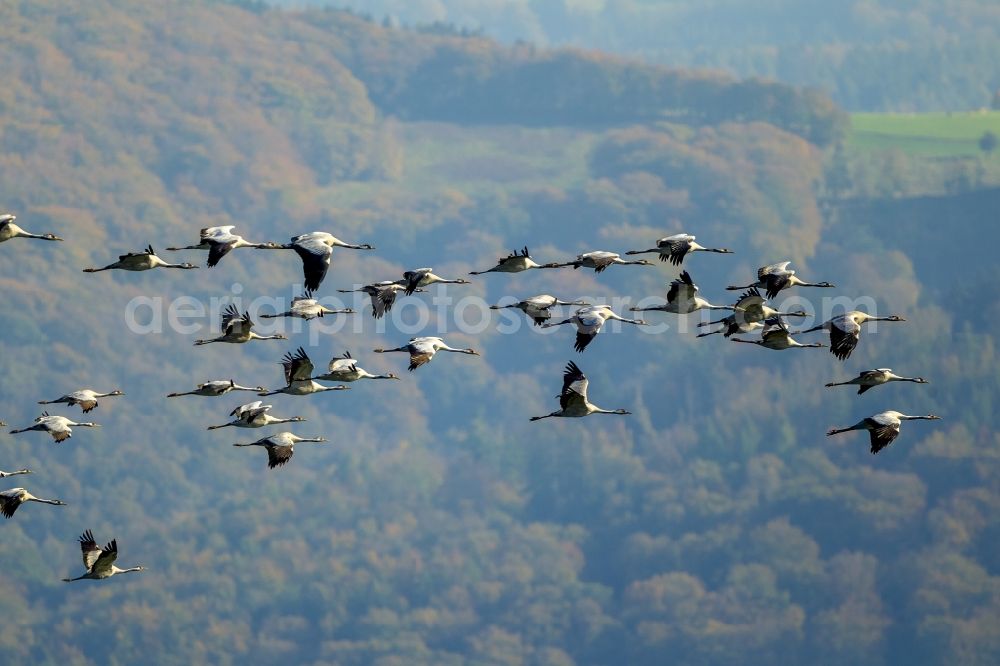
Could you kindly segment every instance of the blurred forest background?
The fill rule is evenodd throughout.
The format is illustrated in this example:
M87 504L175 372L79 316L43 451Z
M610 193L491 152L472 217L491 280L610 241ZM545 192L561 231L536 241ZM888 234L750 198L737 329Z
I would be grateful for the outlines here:
M990 0L759 0L751 3L745 0L335 0L273 0L273 4L291 7L332 5L347 7L391 25L408 25L426 32L482 33L508 43L525 42L545 46L575 46L634 56L656 64L724 69L742 77L766 77L829 91L837 103L852 111L943 111L986 106L1000 82L995 62L1000 61L1000 5Z
M64 509L29 505L0 526L0 661L38 664L211 663L384 664L994 664L1000 662L1000 441L996 417L1000 158L987 135L1000 133L1000 114L979 111L998 84L994 9L984 2L919 3L912 19L853 30L863 7L877 17L903 11L897 2L844 3L843 20L813 26L819 35L851 35L838 61L824 59L821 39L798 80L779 67L814 33L788 31L782 9L819 3L619 3L523 3L545 30L532 34L501 26L502 36L608 47L624 41L666 63L732 67L739 74L769 74L786 82L625 59L619 55L500 42L453 25L399 26L382 15L403 3L372 3L374 19L339 10L276 11L260 3L12 0L1 4L0 205L33 232L57 232L67 243L13 241L0 247L0 419L21 428L41 411L35 403L83 386L126 391L89 415L104 425L57 446L42 434L0 435L0 469L31 467L37 474L2 482L70 502ZM266 470L264 452L231 447L276 430L205 432L249 394L167 400L164 395L218 377L277 388L280 356L310 339L193 348L195 334L135 335L125 327L125 307L133 297L249 298L296 295L302 268L292 253L239 251L211 271L81 274L127 250L192 244L200 226L234 224L248 239L280 241L313 229L378 246L376 253L337 252L321 295L430 264L449 278L482 268L525 243L542 262L597 248L624 251L681 229L737 255L694 255L685 263L709 300L727 303L726 284L745 283L758 265L790 258L805 278L833 281L839 289L798 296L874 297L880 312L902 314L909 322L868 335L846 364L821 351L776 353L694 335L674 317L664 335L630 329L603 334L582 356L571 351L571 332L449 333L449 342L482 350L482 358L446 357L398 382L361 382L343 394L272 398L276 414L308 417L294 432L331 438L328 445L304 445L284 469ZM446 295L637 299L661 294L678 269L665 265L594 273L569 270L483 277ZM366 314L307 350L318 365L349 348L368 370L400 372L404 359L370 352L407 340L391 323L382 332ZM570 357L588 374L595 403L633 410L632 417L529 423L528 416L550 412ZM59 582L81 568L75 537L87 527L102 540L118 537L122 565L145 564L149 572L100 584ZM892 447L873 458L863 434L827 440L824 431L885 409L944 415L937 425L910 424ZM890 385L863 395L822 384L885 366L931 379L929 386ZM705 49L687 50L641 18L673 9ZM744 42L690 16L724 17L756 35ZM617 23L541 21L552 5L577 18L619 16ZM894 105L866 95L870 76L887 96L899 85L912 95ZM845 110L941 110L921 116L848 114ZM937 97L935 73L953 67L949 97ZM906 49L936 62L923 71ZM492 5L441 1L441 8Z

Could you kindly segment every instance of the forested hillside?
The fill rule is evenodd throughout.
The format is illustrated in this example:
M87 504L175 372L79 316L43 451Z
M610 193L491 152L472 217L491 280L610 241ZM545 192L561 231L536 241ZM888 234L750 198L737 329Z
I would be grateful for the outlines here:
M1000 7L990 0L937 1L933 0L842 0L835 2L796 0L557 0L342 0L334 5L349 7L378 21L386 19L426 32L461 31L485 34L509 43L524 41L541 46L584 46L673 66L718 68L744 76L759 76L828 91L839 104L851 110L912 112L965 110L987 107L1000 85ZM330 5L326 0L268 0L267 4L281 6Z
M982 192L924 202L823 200L827 144L843 133L844 117L826 98L789 87L651 67L596 55L502 47L486 40L388 29L337 11L279 12L212 2L152 3L104 0L83 4L26 0L0 4L4 85L0 92L0 206L33 231L58 233L66 243L14 240L0 245L1 421L24 428L47 400L82 386L125 391L87 416L103 428L78 430L61 445L38 433L0 434L0 469L32 468L34 475L0 481L68 502L67 507L27 506L0 526L0 659L13 663L557 664L660 663L989 664L1000 660L1000 507L995 269L990 261L997 193ZM861 298L908 321L868 331L846 364L822 350L771 351L695 335L698 316L646 315L657 327L612 327L578 355L569 329L542 330L475 305L539 293L612 302L618 311L663 292L679 270L671 265L484 276L400 300L390 317L375 323L362 300L335 292L423 266L462 278L526 243L539 261L563 260L592 248L625 252L682 229L734 255L694 255L684 262L708 299L721 304L764 263L792 259L804 278L833 281L838 289L791 292L785 304L829 314ZM290 251L237 250L212 270L82 274L130 250L193 244L199 228L222 223L259 242L319 229L376 246L375 252L338 251L319 296L343 296L359 315L267 327L290 340L194 347L217 324L218 306L233 300L266 314L301 291L301 264ZM328 444L302 444L288 465L268 471L263 451L232 447L273 431L207 430L253 394L166 399L209 378L279 388L282 355L302 345L318 366L349 349L369 371L403 374L401 381L363 382L331 395L269 397L276 415L306 417L293 431L330 438ZM906 424L897 443L873 457L863 433L827 439L825 430L886 409L943 415L942 422ZM588 374L592 400L634 415L528 422L555 409L563 365L571 358ZM81 572L77 535L89 527L101 541L118 538L121 566L146 565L149 570L106 581L59 582ZM402 356L373 354L419 333L444 334L455 347L476 347L482 357L451 355L408 374ZM138 296L163 315L183 296L212 310L155 334L129 330L127 307ZM890 385L864 394L823 387L866 368L886 366L931 380L928 386ZM975 248L968 253L932 251L942 223ZM418 298L433 305L427 326L419 326ZM164 256L204 263L204 252Z

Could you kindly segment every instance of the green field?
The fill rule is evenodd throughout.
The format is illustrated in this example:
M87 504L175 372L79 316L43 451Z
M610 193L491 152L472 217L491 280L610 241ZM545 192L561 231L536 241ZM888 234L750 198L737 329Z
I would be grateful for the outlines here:
M1000 111L982 112L906 114L858 113L851 116L851 129L848 139L848 146L860 150L876 150L897 149L910 154L932 157L952 157L982 154L977 143L986 130L1000 136ZM1000 154L1000 149L993 154Z

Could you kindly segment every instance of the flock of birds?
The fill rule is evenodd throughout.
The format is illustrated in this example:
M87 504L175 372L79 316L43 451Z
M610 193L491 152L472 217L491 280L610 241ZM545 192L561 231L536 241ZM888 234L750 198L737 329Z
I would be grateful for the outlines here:
M785 312L768 305L781 291L795 287L832 288L830 282L803 282L786 261L759 268L754 283L726 288L743 292L733 305L714 305L699 295L699 289L686 269L669 284L665 304L631 311L655 311L683 315L701 310L729 310L725 318L699 323L699 327L720 326L697 337L720 334L731 340L777 350L826 347L822 342L803 344L794 339L785 318L807 316L804 310ZM168 250L208 250L208 267L216 266L231 251L241 248L293 250L302 261L305 290L285 312L260 315L266 318L295 317L307 320L330 315L353 313L351 309L328 309L314 297L328 273L335 248L374 250L370 244L348 244L323 231L294 236L289 243L252 243L233 233L234 226L202 228L198 244ZM206 381L190 391L169 393L167 397L193 396L216 397L243 390L264 397L281 393L296 396L348 389L344 384L366 379L400 380L396 374L373 374L363 369L349 352L332 359L320 375L305 350L301 347L283 356L284 386L271 392L261 386L243 386L230 379ZM522 311L534 324L545 328L572 324L576 328L575 350L583 353L610 320L645 326L646 321L620 316L608 306L541 294L491 309L515 308ZM645 259L624 260L620 254L604 251L585 252L566 262L537 264L526 247L499 259L494 267L470 274L517 273L533 269L588 268L600 273L614 265L656 265ZM370 296L372 317L380 318L390 311L399 293L412 295L434 284L469 284L465 278L446 279L435 274L431 267L405 271L401 278L371 283L342 293L361 292ZM529 420L598 414L630 415L626 409L602 409L588 400L589 380L572 360L565 367L558 410ZM795 335L827 330L832 354L847 361L858 344L863 325L870 321L903 322L900 316L879 317L852 310L806 330L797 331ZM143 571L143 566L122 569L115 566L118 554L116 539L100 548L89 529L79 539L85 574L63 580L104 579L120 573ZM903 420L935 420L938 415L914 416L887 410L868 417L851 426L828 430L828 436L854 430L868 430L871 452L876 454L895 440ZM259 335L249 314L229 305L223 313L219 336L195 341L195 346L216 343L241 344L256 340L287 339L283 334ZM655 254L661 261L680 266L688 255L698 252L730 254L730 249L702 247L691 234L681 233L659 239L652 249L628 251L626 255ZM272 407L258 400L235 407L226 423L208 426L209 431L229 427L253 429L306 420L299 416L283 418L270 415ZM450 347L441 337L424 336L392 349L374 349L374 353L408 353L410 372L431 362L440 351L479 356L475 349ZM301 437L286 430L236 447L260 446L267 451L269 468L281 467L291 459L296 444L326 442L324 437ZM143 271L159 268L196 269L194 263L171 263L159 258L151 245L142 251L120 255L117 261L101 268L85 268L87 274L110 270ZM44 432L60 443L71 437L73 427L100 428L98 423L78 421L44 412L28 426L10 433ZM928 383L924 378L898 376L887 368L866 370L848 381L829 383L825 386L859 386L858 394L893 381ZM99 406L99 400L124 395L119 389L104 393L85 388L39 404L77 406L88 414ZM62 500L37 498L22 487L0 491L0 512L9 519L26 502L65 505ZM0 242L20 238L62 241L53 234L31 234L17 225L13 214L0 215ZM571 317L552 322L552 310L559 305L579 307ZM0 473L0 478L32 473L25 469ZM733 337L760 331L757 339Z

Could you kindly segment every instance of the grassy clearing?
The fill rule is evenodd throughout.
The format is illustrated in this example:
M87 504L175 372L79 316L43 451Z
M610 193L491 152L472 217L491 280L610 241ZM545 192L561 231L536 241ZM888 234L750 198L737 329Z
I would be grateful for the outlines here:
M861 113L852 115L852 125L847 144L853 149L874 151L897 149L909 154L930 157L957 157L982 155L977 142L986 131L991 131L1000 136L1000 111L953 113L898 114ZM1000 149L993 154L993 159L1000 159Z

